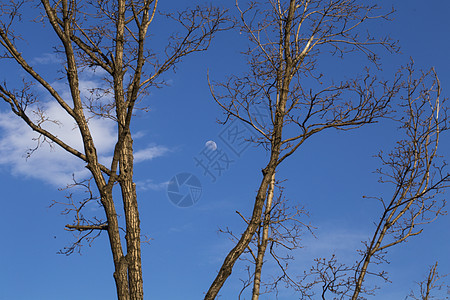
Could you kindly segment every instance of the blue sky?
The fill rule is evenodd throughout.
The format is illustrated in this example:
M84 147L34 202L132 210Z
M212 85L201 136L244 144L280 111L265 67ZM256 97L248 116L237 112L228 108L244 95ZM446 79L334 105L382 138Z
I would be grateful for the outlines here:
M244 50L245 40L236 32L219 33L208 52L190 56L179 65L176 73L167 73L168 87L152 91L145 101L150 108L148 113L138 112L133 123L137 164L135 170L141 216L142 232L153 239L142 247L145 299L201 299L212 281L225 255L233 245L226 236L217 233L218 228L230 227L238 233L245 227L235 210L248 217L260 178L260 171L265 165L268 156L261 148L248 147L239 158L219 139L224 127L215 121L224 116L209 94L206 78L207 69L215 80L245 71L245 62L239 51ZM91 247L85 246L81 255L64 256L55 254L74 239L62 228L72 220L59 214L60 207L48 208L53 200L62 200L66 193L56 190L67 182L73 172L80 176L85 172L83 166L59 150L42 147L27 160L22 156L33 143L33 134L8 114L8 106L3 103L0 107L0 171L2 191L0 217L0 232L3 240L0 258L0 300L43 299L115 299L113 265L106 235L102 235ZM310 213L309 221L318 228L316 234L318 239L306 234L303 239L305 248L296 251L292 269L300 274L310 266L314 257L328 257L333 253L346 262L357 260L356 249L360 247L360 242L371 235L376 214L380 207L374 201L362 199L362 195L375 195L386 188L376 183L378 177L372 173L378 166L378 161L372 157L381 149L390 149L397 133L390 124L377 124L348 132L329 131L311 139L292 157L281 166L278 175L285 180L286 196L296 203L301 203ZM388 79L395 69L412 57L420 68L435 67L440 79L444 96L449 94L450 79L449 38L450 34L449 1L435 0L424 5L423 1L398 1L395 5L397 11L392 22L378 24L371 29L399 40L402 54L385 56L383 75ZM425 276L428 266L439 260L440 273L448 273L450 269L450 217L444 216L425 228L423 235L391 249L388 258L393 262L386 267L390 274L391 285L376 281L382 288L374 299L403 299L414 285ZM30 40L23 50L24 55L50 78L55 78L51 42L55 39L37 24L23 24L20 28ZM193 207L180 208L172 204L167 197L166 183L179 172L191 172L202 182L202 196ZM214 183L195 163L194 157L198 157L209 139L213 141L234 160ZM97 144L104 159L108 158L114 132L113 124L94 123ZM235 299L241 284L239 280L243 265L239 262L223 289L221 299ZM10 64L1 63L0 79L12 82L24 73ZM343 61L324 65L324 71L339 76ZM443 135L439 153L449 158L450 138ZM82 79L85 87L98 84L98 77L86 73ZM345 70L362 70L362 66L350 60L345 64ZM279 299L296 299L292 292L283 290ZM48 104L46 108L55 115L61 116L54 105ZM54 127L62 134L68 133L67 128ZM383 1L389 8L395 1ZM68 138L77 144L76 134ZM260 299L275 299L272 294ZM90 210L94 213L99 209L93 206Z

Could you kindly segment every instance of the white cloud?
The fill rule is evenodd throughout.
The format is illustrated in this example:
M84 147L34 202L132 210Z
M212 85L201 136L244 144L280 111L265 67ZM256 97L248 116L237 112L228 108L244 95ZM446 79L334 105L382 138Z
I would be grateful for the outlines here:
M140 139L146 135L147 134L143 131L138 131L133 133L132 134L133 141L134 140Z
M72 173L79 179L88 176L88 171L85 167L85 163L67 152L54 143L52 148L48 143L44 143L30 157L26 158L27 150L35 148L39 134L34 132L18 117L11 112L0 112L0 164L8 167L13 175L38 179L62 187L72 182ZM51 101L46 102L42 101L39 105L39 109L45 112L45 116L57 122L46 122L41 126L71 146L84 154L83 142L75 121L63 110L57 102ZM89 127L92 134L100 162L106 166L110 164L115 143L117 139L115 122L109 119L101 119L96 117L89 120ZM79 84L81 95L85 99L89 97L92 89L106 87L101 78L104 74L99 70L88 70L81 71ZM135 152L135 162L137 163L155 158L165 154L169 151L166 147L153 145ZM72 105L70 91L66 83L59 81L51 83L68 105ZM35 63L41 64L57 62L54 54L44 54L43 56L35 59ZM112 95L108 94L98 100L103 104L112 101ZM32 120L32 109L36 110L38 106L28 107L27 112ZM145 189L159 189L158 185L153 186L148 181ZM137 132L134 138L140 138L144 136L144 132ZM37 89L45 95L46 91L41 87ZM87 111L87 117L93 117Z
M348 229L328 228L326 229L318 230L317 234L317 238L309 235L305 242L305 250L312 253L319 253L323 254L333 252L331 253L342 252L349 252L353 253L357 249L361 247L361 241L366 239L368 237L361 232L355 231Z
M39 179L58 186L63 186L71 182L73 173L78 178L85 177L88 173L83 162L79 159L68 153L55 144L51 146L47 143L43 143L40 148L36 151L28 158L26 158L27 150L35 148L37 144L37 139L39 135L31 130L24 122L11 112L6 113L0 113L0 128L1 132L0 141L0 164L9 166L13 175ZM56 103L46 103L43 107L48 117L53 120L57 120L58 124L47 122L43 127L48 130L61 139L67 144L83 153L83 143L79 132L70 116ZM91 131L98 153L100 157L108 155L114 145L115 135L114 122L106 120L91 119L89 123Z
M23 121L11 112L4 113L0 111L0 165L4 165L9 167L13 175L39 179L58 186L64 186L72 181L72 173L79 179L88 175L84 162L63 150L58 145L45 143L27 159L26 156L27 151L36 147L39 135L31 130ZM61 139L67 144L83 153L83 143L78 129L69 115L56 103L48 103L43 106L47 116L53 120L57 120L58 124L48 122L42 126ZM100 162L108 166L111 160L113 150L116 139L115 123L111 120L99 119L90 119L89 125L99 157ZM135 164L164 155L169 149L162 146L151 146L134 152ZM140 188L144 190L160 190L165 188L166 183L157 184L148 180L141 183Z
M151 160L152 159L163 155L170 151L169 150L169 149L163 146L150 146L150 147L140 150L136 151L134 154L134 162L137 163L147 160Z
M166 189L169 182L156 183L152 180L150 179L146 179L148 180L138 181L137 180L136 185L139 190L145 191L149 190L160 191Z
M35 148L39 134L34 132L19 118L11 112L4 113L0 111L0 165L8 165L13 175L39 179L58 186L64 186L72 181L72 173L79 179L88 175L84 162L63 150L58 145L45 143L27 159L26 156L27 150ZM83 153L84 149L80 133L73 120L58 104L53 102L44 104L43 108L50 119L58 121L58 124L47 122L43 127L61 139L67 144ZM116 139L116 132L115 123L109 119L92 119L88 122L99 157L99 161L107 166L110 162ZM169 148L162 146L151 146L137 151L134 153L135 163L153 159L169 152ZM140 184L140 188L146 190L159 190L165 188L166 183L155 184L148 180Z
M41 56L33 58L31 62L33 64L51 64L60 63L64 61L56 54L54 53L45 53L41 55Z
M72 173L79 179L88 176L88 171L85 167L85 163L54 144L43 143L30 157L26 159L26 151L36 147L39 134L33 131L18 117L11 112L0 112L0 164L8 166L13 175L39 179L58 186L64 186L72 182ZM67 144L81 152L84 152L83 142L75 121L54 101L39 103L39 109L43 111L48 119L57 122L45 122L42 127L61 139ZM115 123L107 119L90 118L89 126L101 162L105 162L112 152L116 135ZM83 96L87 96L88 89L99 86L98 82L91 80L80 80L80 89ZM63 99L71 99L68 87L60 82L55 82L51 84L57 89ZM27 113L31 119L39 118L31 112L37 110L37 106L27 108ZM43 55L49 62L54 62L52 55Z

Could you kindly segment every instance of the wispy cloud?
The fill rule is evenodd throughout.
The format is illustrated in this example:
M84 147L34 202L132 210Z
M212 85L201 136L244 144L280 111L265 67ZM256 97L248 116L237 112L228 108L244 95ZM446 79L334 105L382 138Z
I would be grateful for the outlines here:
M134 153L134 162L137 163L142 162L147 160L151 160L155 158L163 155L170 151L169 150L168 148L163 146L151 146L144 149L138 150Z
M82 161L68 153L55 144L42 143L42 137L39 141L39 135L31 130L24 122L11 112L6 113L0 112L0 128L1 132L0 141L0 164L8 166L13 175L39 179L58 186L66 185L71 182L73 173L77 178L85 177L88 173ZM81 136L72 119L55 103L49 102L41 105L48 119L57 120L57 123L47 122L42 126L64 141L65 143L78 150L83 151L83 146ZM115 131L114 122L106 120L91 119L89 124L94 141L96 145L99 156L108 155L113 146ZM29 157L25 157L29 149L35 149L39 142L41 142L40 148Z
M318 230L317 234L317 238L310 235L304 239L305 250L311 253L319 254L342 252L350 252L354 253L355 249L359 249L361 245L361 241L367 238L367 236L361 232L354 230L338 228L324 228Z
M358 249L362 249L363 246L361 242L367 240L367 234L363 231L359 229L336 226L334 227L325 225L319 227L319 229L315 231L315 237L310 234L305 234L301 240L301 244L303 248L295 250L292 254L295 258L296 262L292 267L292 272L297 273L302 272L314 264L314 259L321 258L330 259L334 254L340 263L351 265L360 258L357 252Z
M168 181L159 183L155 183L153 180L149 179L145 180L136 182L136 185L139 190L144 191L150 190L159 191L166 189L169 182Z
M79 179L85 177L88 173L83 162L65 151L55 144L42 143L38 150L34 152L27 158L27 152L37 146L39 135L31 130L24 122L11 112L0 112L0 165L9 166L12 175L38 179L59 186L64 186L72 181L72 173ZM57 123L47 122L43 127L61 139L70 146L83 152L83 143L78 129L72 120L57 103L48 102L42 106L47 117L53 120L57 120ZM111 156L116 139L115 123L110 120L92 118L88 123L97 149L100 162L107 165L111 162ZM135 163L139 163L159 157L170 151L166 146L151 146L135 151ZM154 183L151 179L139 183L139 189L144 190L160 190L165 188L168 183Z
M26 158L27 150L36 148L38 142L42 142L38 134L34 132L19 118L11 112L0 111L0 165L7 166L15 176L39 179L52 185L63 186L72 182L72 173L78 180L89 175L84 162L68 153L55 144L41 143L39 149L33 153L30 157ZM33 120L33 110L43 112L46 118L55 122L45 122L41 126L62 140L73 148L83 152L83 142L75 121L55 102L50 100L46 102L44 97L42 102L28 108L27 112ZM115 122L109 119L95 117L86 110L86 114L89 118L89 127L92 134L100 162L106 165L110 163L117 136ZM101 78L103 74L100 70L87 69L80 73L79 85L81 96L85 99L89 99L93 90L100 88L106 91L107 87ZM170 151L167 147L151 145L151 146L135 151L135 163L143 162L163 155ZM51 84L58 92L62 98L67 100L68 104L72 106L70 91L67 85L58 81ZM48 53L36 58L32 61L36 64L60 63L56 55ZM147 181L141 186L145 189L160 189L164 186ZM98 99L100 105L112 101L112 95L107 93L102 97ZM138 132L132 137L139 138L145 136L145 132ZM37 88L37 93L45 95L45 91L41 88Z
M145 136L147 134L143 131L138 131L133 133L132 132L132 136L133 140L136 140L141 138Z
M33 64L50 64L61 63L62 61L61 57L58 57L58 55L54 53L45 53L40 56L36 57L33 58L31 62Z

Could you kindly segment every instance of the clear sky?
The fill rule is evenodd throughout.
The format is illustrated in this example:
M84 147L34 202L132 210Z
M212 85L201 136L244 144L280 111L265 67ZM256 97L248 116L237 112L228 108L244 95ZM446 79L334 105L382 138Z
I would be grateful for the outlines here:
M168 87L151 91L144 101L151 108L148 113L138 112L133 122L136 156L135 179L137 183L142 232L152 238L148 245L142 245L142 256L145 299L202 299L232 244L226 235L217 234L218 228L229 227L239 234L245 226L235 211L249 217L267 155L263 149L253 147L232 149L224 143L223 126L215 121L224 117L209 93L206 78L207 69L215 81L246 70L245 62L239 51L245 50L245 40L236 32L219 33L208 52L192 55L179 64L176 73L167 73ZM53 200L62 201L66 193L57 190L69 182L72 173L82 176L86 172L81 164L57 149L41 148L26 160L23 155L33 144L33 133L11 116L5 103L0 103L0 174L2 190L0 216L0 232L2 239L0 254L0 300L115 299L113 265L106 234L83 248L81 255L75 254L68 257L55 253L74 240L70 233L64 230L64 225L71 222L71 217L60 215L61 207L49 207ZM377 184L377 176L372 173L378 166L378 161L372 157L381 149L389 149L396 138L396 130L383 123L348 132L330 131L311 139L279 169L279 179L285 179L286 196L296 203L301 203L310 213L309 223L317 227L317 239L307 233L303 238L304 249L296 250L292 270L300 274L311 266L313 257L328 257L334 253L346 263L359 259L355 251L361 248L360 242L371 235L376 214L381 208L374 201L362 199L362 195L374 195L385 188ZM444 96L450 92L450 17L450 2L444 0L422 1L389 1L381 1L387 8L394 4L397 11L392 22L380 23L370 28L381 35L389 34L400 42L402 54L385 56L383 76L390 78L396 68L412 57L419 68L435 67L441 81ZM382 288L374 299L403 300L415 282L424 279L429 265L438 260L440 273L450 273L450 216L444 216L425 228L423 234L391 249L388 257L392 264L386 266L392 283L375 282ZM24 22L19 28L28 42L23 44L23 55L50 78L59 76L50 72L57 62L52 54L51 44L54 39L45 27ZM173 176L184 172L196 175L202 186L201 195L193 206L181 208L171 202L167 193L167 184ZM207 141L212 141L232 160L220 175L205 174L195 159L200 157ZM92 122L100 155L106 159L113 144L114 124ZM236 299L244 263L238 263L222 291L222 299ZM339 68L362 71L363 64L349 60L324 66L323 72L339 75ZM24 73L9 63L0 62L0 79L12 83ZM87 88L101 84L94 74L84 74L81 83ZM440 154L450 158L450 138L445 134L441 140ZM77 144L77 135L66 126L54 126L59 134L71 134L69 140ZM278 299L296 299L293 291L282 291ZM45 107L50 113L60 116L56 106L48 102ZM92 206L89 210L102 214L98 207ZM274 299L274 295L263 295L260 299ZM215 1L220 5L229 5L228 1ZM185 6L185 1L177 1L180 6Z

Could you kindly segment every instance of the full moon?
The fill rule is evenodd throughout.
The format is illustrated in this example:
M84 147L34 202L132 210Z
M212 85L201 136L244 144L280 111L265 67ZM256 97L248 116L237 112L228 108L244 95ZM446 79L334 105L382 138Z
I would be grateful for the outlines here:
M214 141L210 140L206 142L205 145L207 148L213 151L215 151L217 149L217 145Z

